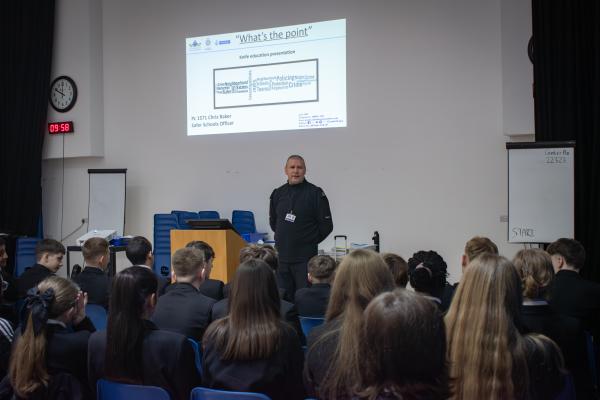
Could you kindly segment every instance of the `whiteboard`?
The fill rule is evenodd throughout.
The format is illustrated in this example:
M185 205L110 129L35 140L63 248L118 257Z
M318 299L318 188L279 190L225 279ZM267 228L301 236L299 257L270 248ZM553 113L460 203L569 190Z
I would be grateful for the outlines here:
M574 238L574 142L538 142L536 143L507 143L508 157L508 242L513 243L550 243L561 237Z
M116 230L118 236L123 236L125 221L126 179L126 169L89 169L89 192L88 215L88 231L93 230Z

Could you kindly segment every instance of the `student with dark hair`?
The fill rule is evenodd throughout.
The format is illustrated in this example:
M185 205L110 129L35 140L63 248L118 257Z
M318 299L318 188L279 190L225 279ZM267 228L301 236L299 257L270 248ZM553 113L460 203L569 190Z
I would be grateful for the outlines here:
M158 283L156 277L148 267L134 266L121 271L113 280L110 301L107 329L93 334L89 342L89 351L88 364L90 388L95 391L97 380L101 378L132 384L159 386L167 390L173 399L185 400L189 399L191 389L201 383L195 364L193 348L185 336L177 333L159 330L149 319L153 312L156 304Z
M133 266L141 266L153 270L154 258L152 250L152 245L148 239L142 236L136 236L129 241L126 248L126 256ZM160 296L164 293L166 288L170 283L169 278L159 276L157 277L158 283L158 295Z
M17 398L36 399L55 398L56 393L62 393L65 398L85 398L89 397L87 381L87 352L90 333L94 331L94 326L84 313L87 297L72 281L56 276L50 276L29 291L25 301L20 330L15 342L9 370L10 384Z
M600 307L600 284L586 280L580 274L585 262L586 255L585 250L579 242L573 239L561 238L549 245L547 251L550 255L556 276L550 291L550 305L557 313L574 317L580 319L596 336L600 337L599 323Z
M372 400L377 399L417 399L442 400L450 397L449 374L446 359L446 339L443 318L434 303L411 291L400 289L381 294L370 302L364 313L364 324L358 352L360 378L355 389L355 398Z
M217 301L224 299L224 284L221 280L211 279L207 274L199 289L200 293ZM212 271L213 263L215 257L215 253L212 247L207 243L203 241L193 241L186 244L186 247L190 248L194 248L202 252L207 266L207 271Z
M279 279L280 277L277 273L279 265L277 250L273 246L266 244L262 245L250 244L240 249L240 263L252 259L260 259L266 262L273 270L278 280L278 288L281 299L286 300L285 295L285 290L280 284ZM224 292L225 297L229 296L229 283L225 285Z
M159 298L152 320L160 329L168 330L180 333L197 341L201 341L203 335L211 320L211 313L215 300L202 294L199 290L206 276L210 274L210 266L205 262L203 253L195 248L186 247L175 252L171 259L173 275L175 282L167 287L164 295Z
M0 380L7 374L8 370L9 362L11 351L12 344L14 336L14 332L12 323L8 320L4 318L0 317ZM2 280L2 276L0 276L0 300L2 300L3 292L6 283Z
M437 303L443 311L442 300L444 290L446 286L447 268L447 264L437 252L431 250L429 251L418 251L408 260L409 276L411 285L415 290L431 300Z
M18 279L18 292L19 298L23 298L27 295L27 291L49 276L54 276L63 264L63 258L66 252L65 247L59 242L53 239L42 239L37 243L35 248L36 264L27 269Z
M109 242L102 238L96 237L86 240L82 247L82 252L85 265L83 271L73 279L79 285L82 290L88 294L88 303L100 305L107 309L108 305L110 286L110 281L107 273L107 269L109 261Z
M353 386L358 382L361 367L357 350L360 346L363 323L363 311L371 300L383 292L392 290L394 286L391 273L380 255L372 251L359 249L351 252L345 256L336 271L326 316L326 323L313 329L308 339L308 348L304 374L305 386L309 395L321 399L332 399L352 397Z
M229 314L224 318L213 322L205 333L203 341L203 386L219 389L263 393L273 399L305 399L302 383L303 354L299 339L295 331L280 319L280 300L273 271L264 261L257 259L250 259L239 266L231 286Z
M7 267L8 255L6 247L6 243L4 239L0 237L0 274L2 278L6 285L6 289L3 294L5 300L9 302L14 302L18 299L17 280L11 273L7 271Z
M408 265L406 261L400 256L396 254L392 253L385 253L381 255L383 259L388 266L393 277L396 287L403 288L407 287L408 279Z
M531 334L524 337L525 350L528 355L530 389L530 400L537 400L557 399L564 387L565 383L565 379L568 373L566 369L561 351L557 344L547 337L540 334Z
M296 305L299 315L306 317L324 317L329 300L331 287L337 265L335 260L331 257L326 255L318 255L311 258L308 262L308 280L311 284L311 287L302 288L296 291L294 304Z
M579 242L573 239L562 238L550 244L547 248L555 272L555 276L549 291L549 300L551 309L562 318L560 320L574 319L579 323L580 329L591 333L596 341L600 336L600 284L584 279L580 273L585 264L586 254L585 250ZM594 393L593 384L593 378L590 370L587 366L587 358L579 337L571 334L569 340L560 340L560 345L564 352L566 363L574 378L578 398L589 398Z
M143 266L147 267L152 268L154 259L152 249L152 245L148 239L142 236L135 236L128 241L126 248L126 256L131 263L135 266Z
M259 259L265 262L271 269L275 276L278 263L276 250L271 245L250 245L240 249L240 264L253 259ZM283 290L278 289L280 296L280 307L281 317L291 325L296 331L303 344L305 340L298 317L298 312L294 304L282 299ZM230 309L228 298L231 285L228 283L225 287L225 292L226 298L216 303L213 307L212 314L213 320L225 317Z

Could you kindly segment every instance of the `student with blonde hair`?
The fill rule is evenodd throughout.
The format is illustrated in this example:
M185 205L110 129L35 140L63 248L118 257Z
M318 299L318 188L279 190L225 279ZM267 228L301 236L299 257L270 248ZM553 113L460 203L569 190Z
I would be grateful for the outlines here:
M546 335L551 334L553 318L553 314L547 300L547 292L554 277L554 273L550 256L543 249L521 249L515 256L513 260L514 265L521 279L523 291L522 322L527 331L542 333Z
M496 244L486 237L480 236L475 236L468 240L465 245L464 252L461 261L461 265L464 271L468 264L478 256L486 253L491 254L499 254L498 249Z
M379 254L368 250L355 250L344 257L337 269L326 314L326 323L313 330L309 336L307 357L304 374L306 387L309 395L324 399L351 397L353 389L359 378L360 363L357 350L360 344L364 310L372 299L382 292L391 291L394 287L392 276L387 266Z
M87 397L87 368L88 340L95 327L84 313L88 295L81 292L76 284L62 277L51 276L43 280L35 287L29 290L24 304L23 319L21 323L22 334L16 338L9 369L10 383L17 398L53 398L59 392L68 398L75 398Z
M520 278L515 268L510 261L503 257L491 254L482 254L471 261L457 289L445 319L448 345L448 354L454 399L464 400L479 399L499 400L504 399L528 399L528 368L524 340L517 328L522 297L521 292Z

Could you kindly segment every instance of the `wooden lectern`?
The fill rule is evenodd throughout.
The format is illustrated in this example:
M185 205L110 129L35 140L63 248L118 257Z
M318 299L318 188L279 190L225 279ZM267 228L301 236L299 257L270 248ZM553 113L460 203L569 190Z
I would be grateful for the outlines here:
M171 258L176 250L185 247L186 244L192 241L203 241L209 244L213 249L216 255L213 262L213 266L210 278L221 280L226 283L232 279L239 264L239 258L240 250L248 244L234 231L230 229L222 229L220 230L170 230L171 246Z

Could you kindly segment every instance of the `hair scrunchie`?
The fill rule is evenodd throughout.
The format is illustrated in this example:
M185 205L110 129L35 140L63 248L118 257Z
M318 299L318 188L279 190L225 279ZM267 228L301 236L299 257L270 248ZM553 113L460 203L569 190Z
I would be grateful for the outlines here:
M42 293L35 287L28 290L24 305L21 314L21 321L23 326L26 326L27 314L30 313L33 325L34 336L37 336L46 324L48 317L48 310L55 298L55 294L53 289L49 288Z

